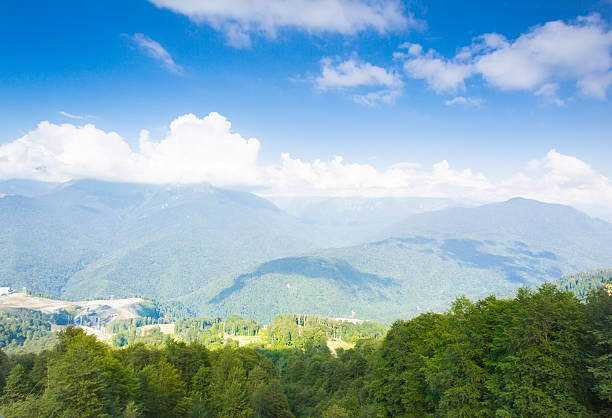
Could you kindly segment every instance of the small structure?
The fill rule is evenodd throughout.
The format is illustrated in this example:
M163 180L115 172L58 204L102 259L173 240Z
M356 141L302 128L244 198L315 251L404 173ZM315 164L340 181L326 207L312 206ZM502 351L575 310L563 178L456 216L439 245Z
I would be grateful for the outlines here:
M0 296L5 296L11 294L12 292L10 287L0 287Z

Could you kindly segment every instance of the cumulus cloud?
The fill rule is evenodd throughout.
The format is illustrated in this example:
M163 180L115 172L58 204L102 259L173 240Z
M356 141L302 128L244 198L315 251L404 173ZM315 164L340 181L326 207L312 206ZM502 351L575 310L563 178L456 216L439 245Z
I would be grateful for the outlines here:
M156 41L141 33L137 33L129 37L134 43L143 53L157 61L169 71L178 74L182 74L183 70L182 67L175 63L175 62L167 50Z
M507 195L517 194L550 202L563 203L586 207L596 204L612 209L612 182L606 177L598 173L587 163L573 156L565 155L553 149L549 151L544 158L534 160L528 163L525 168L511 178L500 183L500 190Z
M468 194L473 194L466 189L480 189L489 187L489 183L482 173L475 173L470 170L452 170L446 160L427 168L415 163L400 163L381 171L370 165L357 163L346 163L340 155L327 162L319 160L307 162L294 158L286 152L281 157L281 165L267 168L266 173L269 183L267 193L286 195L345 196L353 196L357 195L373 197L394 196L436 196L446 194L451 188L456 192L460 189L465 189Z
M70 124L55 125L48 122L41 122L35 130L8 144L0 146L0 178L27 178L46 181L65 181L75 178L91 177L111 180L118 179L125 175L129 179L128 173L133 154L125 141L115 132L105 132L90 124L80 127Z
M431 49L426 54L420 45L416 44L405 44L401 45L408 50L408 54L395 55L396 58L406 58L404 65L404 70L408 76L412 78L425 80L430 87L435 91L439 93L448 92L455 92L459 90L465 90L465 79L469 77L473 74L473 68L471 64L462 62L458 60L449 60L441 56Z
M534 27L514 40L508 40L503 35L492 33L476 37L471 45L460 49L454 57L447 58L430 49L426 54L420 45L410 44L402 45L404 49L408 49L408 53L400 52L395 56L404 60L404 68L407 75L413 78L426 80L427 84L437 92L452 92L465 89L465 80L475 75L479 75L491 86L508 91L517 90L532 91L553 100L553 104L561 104L561 99L555 100L558 83L566 82L575 84L582 94L600 99L605 98L607 90L612 83L612 32L607 24L597 16L580 17L573 22L553 21Z
M342 90L362 88L382 88L376 90L363 93L358 93L353 95L354 101L360 104L368 106L375 106L381 104L392 104L401 94L401 89L403 85L400 75L393 70L386 69L361 60L356 55L351 58L343 61L326 57L321 60L322 71L320 76L316 77L314 80L315 87L320 90Z
M178 117L171 123L165 136L160 141L153 141L146 130L142 132L137 149L132 149L118 133L102 131L91 124L80 126L42 122L32 131L10 143L0 146L0 179L21 178L49 181L63 181L82 178L94 178L111 181L150 183L186 183L209 182L217 186L249 188L265 196L298 196L441 197L479 201L496 201L518 196L585 207L597 202L609 211L612 206L612 182L580 159L551 150L542 158L531 161L513 176L499 181L492 181L484 173L468 168L456 169L446 159L427 167L415 162L401 162L386 168L378 168L368 164L345 161L340 155L328 160L305 161L283 152L277 164L263 165L258 160L260 145L258 139L247 139L231 131L231 124L226 118L214 112L203 118L190 114Z
M322 70L322 74L314 80L316 87L322 90L333 89L339 89L362 86L383 86L391 88L401 87L402 83L399 75L392 71L376 66L353 57L347 60L339 62L335 62L330 58L324 58L321 60Z
M251 185L259 183L257 161L260 145L256 139L245 139L231 131L231 123L218 113L212 113L201 119L192 114L179 117L172 122L165 137L159 142L151 141L147 131L142 131L138 151L132 150L126 141L115 132L105 132L90 124L79 126L68 124L57 125L42 121L36 129L8 144L0 146L0 178L27 178L46 181L64 181L76 178L96 178L106 180L151 183L184 183L211 182L222 186Z
M291 28L302 30L311 33L337 33L345 35L352 35L368 29L381 33L410 28L421 28L424 24L405 11L401 1L397 0L237 0L229 1L207 0L149 0L152 4L187 16L195 22L207 24L226 33L230 45L237 47L250 47L250 33L263 33L273 37L280 29Z

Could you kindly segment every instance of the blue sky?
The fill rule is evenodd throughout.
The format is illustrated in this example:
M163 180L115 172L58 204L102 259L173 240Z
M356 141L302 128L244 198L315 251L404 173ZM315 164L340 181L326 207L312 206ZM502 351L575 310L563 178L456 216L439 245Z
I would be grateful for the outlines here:
M331 194L359 194L362 187L372 187L372 194L411 195L455 194L468 189L467 196L490 200L517 192L569 203L584 202L610 188L612 145L612 61L611 2L570 0L521 2L500 1L288 0L218 2L206 0L62 1L3 1L0 30L3 55L0 65L0 146L0 176L51 179L97 175L115 164L111 150L105 156L110 164L88 174L85 156L79 157L80 172L53 166L67 161L62 156L45 163L47 177L27 171L38 163L5 147L30 132L38 132L37 147L72 135L67 131L51 138L37 126L42 121L74 125L77 138L82 124L93 124L101 136L114 130L136 152L142 128L149 131L147 139L153 145L171 136L170 122L190 112L202 120L213 111L225 117L243 141L257 137L258 146L226 166L250 164L257 170L235 178L211 169L197 175L181 173L178 177L284 193L291 187ZM383 174L397 164L420 164L419 172L403 181L425 184L422 188L395 184L393 173L365 186L369 167ZM356 170L315 166L316 159L330 165L338 154ZM432 166L446 160L452 169L441 183ZM212 138L207 151L213 163L234 157L220 154ZM173 176L127 175L127 179L163 182ZM280 161L301 165L294 182ZM555 181L559 196L542 193ZM520 173L534 179L528 186L516 180ZM491 192L514 178L504 193ZM225 153L242 153L230 147L227 133ZM577 195L587 186L594 190L592 195ZM345 18L335 17L330 11L334 6ZM484 175L489 185L479 184L478 174ZM180 164L180 160L165 160L165 164ZM474 178L461 177L469 169ZM284 161L280 153L291 153ZM159 162L156 170L167 169Z

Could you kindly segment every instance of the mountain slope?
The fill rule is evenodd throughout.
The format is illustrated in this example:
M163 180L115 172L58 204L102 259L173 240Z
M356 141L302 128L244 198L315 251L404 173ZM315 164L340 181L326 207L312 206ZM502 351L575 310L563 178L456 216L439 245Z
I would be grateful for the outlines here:
M483 241L487 240L503 242L519 241L528 245L542 248L564 257L571 263L575 264L573 271L582 271L586 265L598 267L604 265L611 260L612 236L612 224L591 217L569 206L550 204L522 198L516 198L505 202L490 204L474 208L454 208L414 215L383 231L380 237L409 237L418 235L446 239L471 239Z
M332 229L339 237L338 241L343 246L370 241L375 238L379 231L404 219L410 215L457 206L452 200L436 198L395 198L391 197L383 198L355 197L272 197L269 199L280 208L297 217L308 224Z
M612 225L589 217L571 208L521 199L514 199L507 202L475 208L452 209L412 216L392 230L394 237L362 245L316 251L309 260L329 259L349 265L351 273L342 280L350 284L346 290L338 285L335 273L313 277L303 272L306 268L297 263L288 271L276 271L271 275L263 265L225 282L225 288L204 288L184 300L210 314L234 311L263 320L271 314L290 312L290 306L309 307L309 311L341 316L350 315L354 310L356 317L387 322L400 317L410 317L427 310L444 310L456 296L465 295L470 298L481 298L490 294L509 295L521 286L537 286L573 271L587 270L612 264ZM362 276L380 278L374 291L357 291L355 287ZM301 286L299 295L291 292L296 286ZM257 289L274 289L271 295ZM376 299L375 294L384 294L387 299ZM282 284L290 284L290 288L283 289Z
M0 283L18 288L24 286L43 293L70 298L141 295L166 298L181 295L202 287L211 280L273 258L297 254L318 247L317 240L326 238L265 200L248 193L219 189L205 184L186 186L166 186L122 184L86 180L65 184L40 197L6 196L0 199L0 225L6 232L0 239Z
M600 269L597 270L566 275L555 281L555 283L559 289L573 293L581 299L585 299L590 291L598 289L605 284L612 283L612 269Z
M352 310L358 311L359 317L374 318L382 318L377 313L381 304L393 302L394 294L398 289L398 283L393 279L363 272L356 269L343 260L334 258L307 256L309 257L290 257L267 262L244 274L237 276L234 280L228 279L223 283L217 283L215 289L204 289L180 299L183 303L195 307L201 314L224 315L232 313L242 315L248 314L260 321L269 322L278 314L293 312L325 315L335 317L349 317L353 314Z

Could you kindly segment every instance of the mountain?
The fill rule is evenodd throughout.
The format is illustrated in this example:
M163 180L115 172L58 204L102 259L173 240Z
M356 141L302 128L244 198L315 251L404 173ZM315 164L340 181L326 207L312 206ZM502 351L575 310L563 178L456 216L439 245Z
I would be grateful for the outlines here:
M366 244L315 251L309 257L291 258L269 262L225 281L225 287L203 289L182 299L210 315L233 312L265 321L267 317L286 312L318 312L334 316L354 315L358 318L389 322L400 317L411 317L428 310L445 310L454 298L463 295L473 299L485 297L490 294L510 295L520 286L536 286L570 272L591 269L612 264L612 225L590 217L569 207L522 199L514 199L510 201L473 208L450 209L410 216L386 232L393 237Z
M588 216L582 212L568 206L547 203L521 198L515 198L505 202L489 204L473 208L454 208L414 215L386 229L380 234L381 238L424 236L442 239L470 239L480 241L505 242L521 242L533 247L552 252L557 256L562 257L569 263L567 272L577 271L604 266L612 262L611 252L612 244L612 224Z
M214 279L270 259L298 254L324 245L325 235L280 210L271 203L250 193L220 189L206 184L183 186L170 186L123 184L84 180L61 185L45 195L34 197L7 195L0 199L0 228L7 232L0 239L0 283L18 288L24 287L51 295L74 299L78 298L139 295L167 298L181 295L202 287Z
M404 219L410 215L452 207L457 204L451 200L439 198L395 198L391 197L383 198L355 197L272 197L268 199L283 210L308 224L321 226L333 230L338 236L340 244L349 245L365 242L373 239L379 231L392 225Z
M0 196L5 195L17 195L31 197L44 195L49 193L59 186L60 186L60 183L47 182L43 182L31 180L19 179L10 179L8 180L0 180Z
M357 269L344 260L336 258L312 256L302 256L272 260L233 278L228 278L179 299L185 305L194 307L199 315L212 316L221 316L231 313L243 316L247 315L265 323L270 322L277 314L297 312L307 314L316 314L334 317L351 317L383 320L389 317L383 314L384 309L398 307L395 293L400 289L399 284L395 279L364 272Z
M206 184L184 185L151 185L82 180L63 184L40 185L30 182L11 182L13 193L0 197L0 286L22 287L51 296L74 300L93 298L141 296L180 301L204 316L239 314L266 322L278 314L295 312L390 322L399 317L411 317L427 310L443 310L460 294L479 299L489 294L510 295L520 286L535 286L575 271L583 271L612 266L612 225L569 207L522 199L468 208L450 208L414 214L430 206L446 205L448 201L332 199L314 200L304 206L301 219L282 210L269 201L246 192L222 189ZM366 243L358 241L365 230L387 223L376 239ZM384 213L393 214L387 219L375 220ZM402 207L407 216L398 220Z

